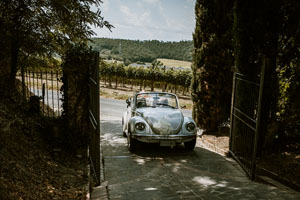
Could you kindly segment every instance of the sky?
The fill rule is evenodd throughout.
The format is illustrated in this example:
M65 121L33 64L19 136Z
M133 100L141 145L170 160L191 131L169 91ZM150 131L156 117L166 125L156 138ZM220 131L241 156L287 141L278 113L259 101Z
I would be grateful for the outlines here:
M101 0L104 2L100 6L101 14L105 20L110 22L114 27L111 32L106 28L97 28L93 27L93 31L97 34L92 37L118 38L120 39L141 40L148 40L171 41L192 40L192 35L194 31L195 23L195 17L194 10L195 0Z

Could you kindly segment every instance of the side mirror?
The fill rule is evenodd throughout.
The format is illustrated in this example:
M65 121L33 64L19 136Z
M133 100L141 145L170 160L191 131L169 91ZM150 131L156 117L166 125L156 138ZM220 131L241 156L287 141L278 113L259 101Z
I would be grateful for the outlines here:
M127 105L128 108L131 104L131 101L129 97L126 101Z

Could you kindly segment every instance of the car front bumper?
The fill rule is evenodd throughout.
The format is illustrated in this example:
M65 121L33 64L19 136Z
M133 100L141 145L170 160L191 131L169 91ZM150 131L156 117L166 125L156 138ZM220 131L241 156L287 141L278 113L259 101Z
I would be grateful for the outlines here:
M132 137L133 139L137 139L139 141L147 143L161 143L162 145L162 142L170 142L170 144L182 143L190 141L194 139L196 139L197 135L196 134L194 135L157 135L139 134L133 134ZM172 146L174 145L169 145Z

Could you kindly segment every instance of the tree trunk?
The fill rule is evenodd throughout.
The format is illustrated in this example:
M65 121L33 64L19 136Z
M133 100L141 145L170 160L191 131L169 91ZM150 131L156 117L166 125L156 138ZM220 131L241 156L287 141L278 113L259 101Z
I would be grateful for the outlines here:
M110 89L112 87L111 80L111 76L109 76L108 78L109 84Z
M140 91L142 91L143 80L141 78L140 83Z
M165 82L164 91L166 91L167 93L168 89L167 91L168 84L169 83Z
M151 83L151 91L154 91L154 80L152 80Z
M118 77L116 75L115 80L115 89L117 89L118 85Z

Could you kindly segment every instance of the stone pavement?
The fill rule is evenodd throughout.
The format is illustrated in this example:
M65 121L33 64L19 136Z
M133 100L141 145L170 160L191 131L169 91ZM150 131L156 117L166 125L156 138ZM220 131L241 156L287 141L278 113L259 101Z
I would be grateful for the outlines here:
M237 163L231 159L201 147L200 139L194 152L185 152L183 145L177 146L172 149L167 147L163 148L156 145L143 144L134 155L127 150L126 143L126 139L122 137L121 126L121 120L112 118L102 118L101 125L101 143L103 151L104 165L104 177L108 185L108 199L115 199L143 200L152 199L273 199L300 199L300 194L288 188L284 187L274 186L252 181L248 179L243 171Z

